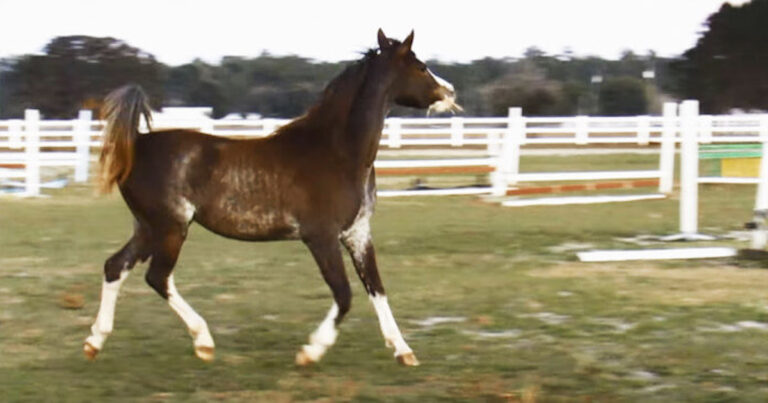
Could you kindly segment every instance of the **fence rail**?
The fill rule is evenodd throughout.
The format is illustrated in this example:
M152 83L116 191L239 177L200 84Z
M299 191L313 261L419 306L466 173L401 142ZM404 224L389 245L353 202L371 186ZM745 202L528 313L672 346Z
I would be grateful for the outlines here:
M675 144L681 142L682 127L693 127L699 143L723 143L764 142L768 136L768 119L767 115L677 116L678 104L666 104L662 116L597 117L585 116L563 117L524 117L520 108L511 108L507 117L386 118L380 144L382 148L395 150L412 147L459 148L475 148L485 154L484 158L457 160L376 160L376 167L391 172L396 169L442 167L490 167L494 193L503 194L508 186L527 181L555 181L658 178L661 192L671 192ZM0 183L23 184L24 194L38 195L41 187L41 167L74 167L74 180L87 181L91 152L101 146L102 121L92 120L90 111L81 111L76 120L41 120L38 110L27 110L24 119L0 121ZM661 144L659 167L640 171L557 173L520 173L520 147L550 145L575 147L606 144L647 146ZM216 120L205 118L191 120L165 119L157 117L154 128L189 128L216 135L238 138L264 137L290 121L283 119L231 120Z

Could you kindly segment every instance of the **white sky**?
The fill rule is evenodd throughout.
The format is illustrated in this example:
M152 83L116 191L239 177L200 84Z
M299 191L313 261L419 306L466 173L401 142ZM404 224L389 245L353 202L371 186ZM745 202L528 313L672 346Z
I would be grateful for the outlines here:
M278 55L295 54L319 60L335 61L360 58L359 52L376 44L376 31L380 26L389 36L401 39L415 28L414 50L421 59L436 58L445 61L468 61L487 56L494 57L520 56L531 45L551 54L558 54L568 47L577 55L595 55L616 59L625 48L643 54L652 49L662 56L678 55L695 44L707 17L718 10L724 0L467 0L460 1L406 0L365 1L339 0L206 0L0 0L0 57L37 53L54 37L68 35L112 36L150 53L166 64L177 65L199 58L216 63L225 55L256 57L265 50ZM742 4L745 0L730 0L730 4Z

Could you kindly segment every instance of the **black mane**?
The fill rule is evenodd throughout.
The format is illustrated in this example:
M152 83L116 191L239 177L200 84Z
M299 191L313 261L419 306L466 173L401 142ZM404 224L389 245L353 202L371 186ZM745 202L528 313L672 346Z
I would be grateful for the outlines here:
M324 89L320 98L320 102L338 92L337 90L345 86L345 84L353 80L357 77L364 77L369 63L379 52L379 49L369 49L363 53L363 57L355 62L349 64L342 72L329 82L329 84Z

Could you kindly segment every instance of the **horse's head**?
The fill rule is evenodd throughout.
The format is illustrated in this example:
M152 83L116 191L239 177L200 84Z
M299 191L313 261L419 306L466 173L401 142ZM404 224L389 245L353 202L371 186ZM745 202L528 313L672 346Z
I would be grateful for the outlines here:
M391 82L390 94L395 103L399 105L423 109L426 108L437 113L449 111L454 112L464 110L455 101L456 95L452 84L432 73L427 67L425 63L418 59L411 49L414 36L413 32L402 42L387 38L380 28L378 34L378 42L380 49L380 57L389 69Z

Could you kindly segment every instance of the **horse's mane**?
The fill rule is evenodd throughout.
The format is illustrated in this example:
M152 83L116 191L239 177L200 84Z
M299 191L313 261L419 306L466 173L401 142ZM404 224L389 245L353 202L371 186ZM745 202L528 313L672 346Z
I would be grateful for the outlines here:
M316 106L322 103L339 92L339 90L347 90L352 87L358 88L366 74L369 63L375 56L379 54L380 50L375 48L371 48L361 53L363 57L355 62L350 64L338 75L330 81L323 91ZM390 46L398 46L402 42L389 38Z
M293 121L297 123L314 117L321 119L333 121L335 113L340 112L348 112L352 102L356 97L358 91L365 80L372 60L380 53L379 49L372 48L362 52L363 56L362 58L348 65L343 71L330 81L321 93L317 101L305 114ZM279 128L278 133L289 130L291 124ZM391 46L395 46L401 43L399 41L390 39Z
M311 110L324 104L340 93L347 91L354 93L361 84L365 77L367 72L369 63L378 53L378 49L370 49L362 53L364 57L350 64L338 75L330 81L321 94L318 101Z

